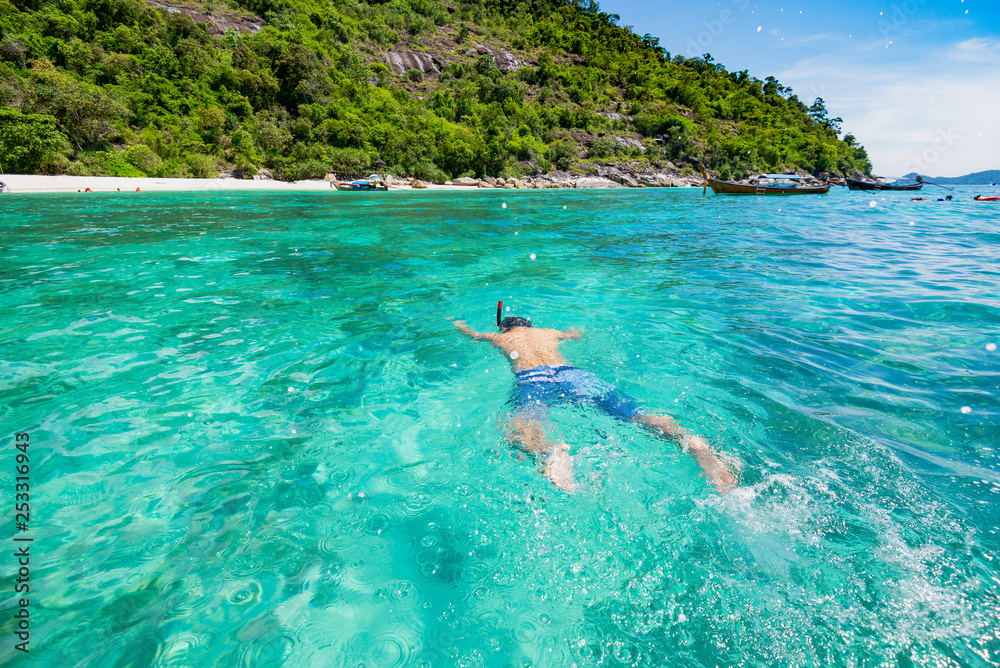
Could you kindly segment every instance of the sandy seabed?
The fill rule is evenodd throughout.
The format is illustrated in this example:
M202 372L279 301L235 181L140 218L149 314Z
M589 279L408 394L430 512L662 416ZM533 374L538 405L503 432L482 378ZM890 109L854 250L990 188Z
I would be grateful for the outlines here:
M330 182L323 180L305 180L292 183L272 180L243 180L228 178L204 179L182 178L147 178L25 175L1 175L0 179L5 185L2 194L51 193L85 193L89 187L91 192L163 192L235 190L244 191L336 191ZM459 186L429 185L425 190L454 190L477 191L475 187ZM399 184L390 186L390 191L403 191L422 192L407 185Z

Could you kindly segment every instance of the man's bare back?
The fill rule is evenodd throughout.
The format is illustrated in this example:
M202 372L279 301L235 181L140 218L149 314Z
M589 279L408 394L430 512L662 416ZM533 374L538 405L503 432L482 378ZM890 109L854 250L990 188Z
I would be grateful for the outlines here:
M468 328L464 321L455 321L455 325L466 335L478 340L486 340L490 342L505 355L510 362L514 373L529 370L543 365L556 366L566 365L567 363L558 350L562 341L581 338L582 332L539 328L515 327L500 333L490 333L476 332Z

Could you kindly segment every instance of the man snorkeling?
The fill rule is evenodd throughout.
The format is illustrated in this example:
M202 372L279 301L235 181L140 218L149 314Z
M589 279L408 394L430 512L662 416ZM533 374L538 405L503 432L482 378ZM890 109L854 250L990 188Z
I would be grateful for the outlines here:
M690 434L667 415L659 416L644 413L636 405L635 400L593 374L569 365L558 350L562 341L581 338L582 332L535 328L529 320L518 317L509 317L501 321L502 301L497 310L498 333L480 332L470 329L461 319L453 323L471 339L488 341L508 358L517 380L511 399L514 415L511 421L513 439L521 448L541 460L544 474L555 485L566 491L573 491L577 488L573 478L573 459L569 454L569 445L563 442L553 443L547 440L542 427L548 420L548 407L557 403L578 402L591 403L617 419L638 424L664 438L679 443L684 450L692 455L706 476L719 493L726 494L736 483L736 479L702 437Z

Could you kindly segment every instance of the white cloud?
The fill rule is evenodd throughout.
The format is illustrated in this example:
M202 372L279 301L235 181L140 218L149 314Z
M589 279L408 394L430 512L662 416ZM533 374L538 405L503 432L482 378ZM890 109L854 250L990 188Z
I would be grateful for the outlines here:
M974 38L953 45L945 54L948 59L955 62L972 63L980 63L996 65L1000 65L1000 40L990 40L983 38Z
M876 174L895 176L914 171L932 176L953 176L990 169L1000 169L1000 124L996 119L996 110L1000 108L1000 82L994 58L1000 58L1000 42L974 38L934 51L901 52L894 58L873 59L874 43L860 44L857 48L805 58L777 77L791 86L807 105L815 97L823 97L831 116L844 117L843 129L852 133L867 150Z

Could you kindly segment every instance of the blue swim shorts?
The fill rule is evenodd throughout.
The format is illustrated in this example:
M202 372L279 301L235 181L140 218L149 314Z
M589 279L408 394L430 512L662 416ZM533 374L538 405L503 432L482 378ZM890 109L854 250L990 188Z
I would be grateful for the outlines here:
M620 391L612 385L603 381L593 374L571 366L552 366L544 365L516 373L517 381L509 402L518 417L547 419L549 406L565 403L586 402L592 403L613 417L627 421L632 419L641 412L636 404L636 400Z

